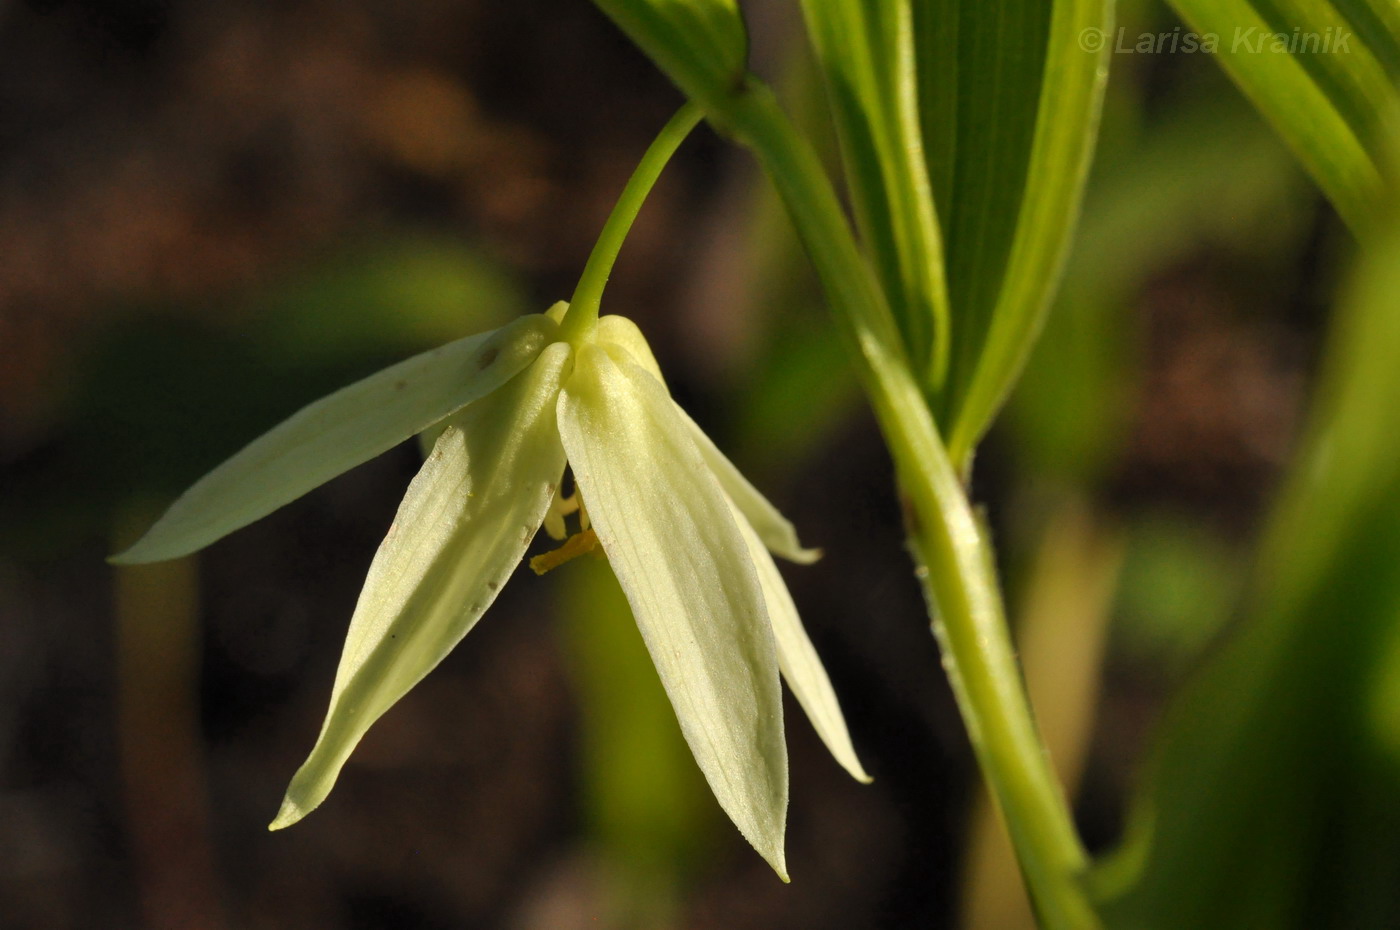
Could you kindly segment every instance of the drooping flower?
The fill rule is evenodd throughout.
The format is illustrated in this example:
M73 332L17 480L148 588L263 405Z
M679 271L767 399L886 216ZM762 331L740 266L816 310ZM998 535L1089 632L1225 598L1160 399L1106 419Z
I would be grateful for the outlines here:
M310 405L218 467L178 499L146 536L114 562L146 562L187 555L417 433L436 437L371 565L354 613L322 729L308 759L294 775L272 829L294 824L325 799L354 747L372 724L447 655L485 613L542 526L555 538L565 537L564 514L577 507L582 531L532 564L542 571L596 545L602 549L621 584L692 752L722 807L747 839L785 877L783 842L789 784L778 678L780 671L835 758L858 780L869 780L855 756L839 705L769 551L795 562L812 562L818 553L801 548L791 524L747 481L670 397L645 338L629 320L609 315L572 342L560 337L563 303L489 333L470 337L399 363ZM576 492L567 498L560 492L566 466L572 468Z

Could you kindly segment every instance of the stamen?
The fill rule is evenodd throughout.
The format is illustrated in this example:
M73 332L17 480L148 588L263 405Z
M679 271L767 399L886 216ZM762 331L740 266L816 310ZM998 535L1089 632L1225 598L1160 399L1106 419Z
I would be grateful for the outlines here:
M568 497L562 497L560 489L556 489L544 519L543 527L554 540L564 540L568 534L565 523L565 517L577 511L580 505L577 490ZM582 528L587 528L586 522Z
M542 575L566 563L579 556L595 551L600 546L595 532L590 528L572 536L561 546L554 550L533 557L529 563L532 570L538 575Z

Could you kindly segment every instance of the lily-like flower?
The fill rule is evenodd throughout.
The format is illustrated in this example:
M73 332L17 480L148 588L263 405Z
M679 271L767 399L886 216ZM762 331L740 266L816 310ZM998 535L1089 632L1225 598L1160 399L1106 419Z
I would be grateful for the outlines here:
M290 784L272 830L295 823L324 801L353 749L371 725L445 657L489 608L541 527L562 540L566 514L578 509L580 530L558 549L532 561L540 572L596 546L607 557L624 591L692 752L721 805L750 842L785 879L783 846L788 790L779 671L838 762L860 781L869 780L855 755L839 705L769 551L798 563L812 562L818 554L801 547L792 526L736 469L670 397L645 338L628 319L604 316L584 334L565 341L560 325L567 304L406 360L312 404L241 451L188 490L135 546L113 560L125 563L156 561L191 553L417 433L436 438L371 565L355 610L319 739ZM566 465L573 468L575 494L560 495Z

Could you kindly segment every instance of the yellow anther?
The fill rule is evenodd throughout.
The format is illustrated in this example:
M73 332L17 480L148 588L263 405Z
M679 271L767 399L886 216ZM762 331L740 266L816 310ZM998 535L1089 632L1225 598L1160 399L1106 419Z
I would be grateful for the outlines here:
M595 551L600 546L595 532L590 528L572 536L560 547L532 558L529 563L532 570L538 575L542 575L566 563L579 556Z
M547 533L555 540L564 540L567 534L564 518L580 509L580 499L577 490L571 495L566 498L556 489L544 519L543 525ZM586 529L588 525L585 521L580 528Z

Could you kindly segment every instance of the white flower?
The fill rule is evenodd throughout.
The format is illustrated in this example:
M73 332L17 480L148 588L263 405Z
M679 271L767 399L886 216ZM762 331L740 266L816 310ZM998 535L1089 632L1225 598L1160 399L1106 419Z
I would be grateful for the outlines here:
M152 562L192 552L415 434L431 430L438 436L371 565L351 623L321 735L291 783L272 829L294 824L326 799L344 762L368 728L442 659L479 620L515 569L541 525L561 539L567 510L582 503L581 530L557 552L535 559L536 568L547 568L597 544L620 581L692 752L719 802L748 840L785 877L783 842L788 792L779 669L835 758L857 779L869 781L854 753L837 701L769 552L803 563L818 555L799 546L793 527L739 472L670 398L646 341L630 320L610 315L574 343L557 339L564 304L486 334L463 339L393 366L310 405L217 468L178 499L143 539L114 561ZM559 495L566 464L572 467L577 494L568 500Z

